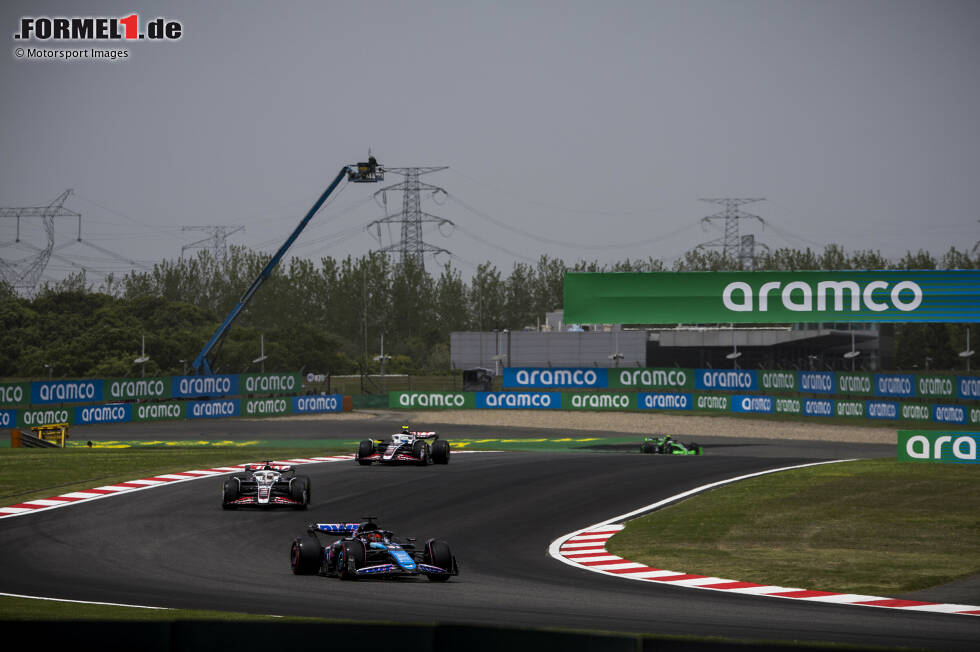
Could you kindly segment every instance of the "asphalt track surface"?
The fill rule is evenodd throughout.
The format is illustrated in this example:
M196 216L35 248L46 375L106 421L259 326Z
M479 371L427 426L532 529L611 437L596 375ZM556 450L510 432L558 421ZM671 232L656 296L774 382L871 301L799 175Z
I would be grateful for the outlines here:
M980 639L980 618L823 604L688 589L609 577L573 568L547 556L548 545L557 537L698 486L757 471L825 459L894 455L892 447L839 444L711 441L705 439L707 455L700 457L641 456L632 451L490 452L454 455L449 466L409 467L363 467L347 462L307 465L302 470L313 479L312 507L307 511L223 511L220 507L220 477L196 480L0 521L0 593L178 608L412 623L463 623L727 637L737 639L800 640L917 648L975 650ZM460 562L461 575L441 584L418 580L344 582L317 576L293 576L288 565L290 539L304 532L306 523L356 520L371 515L399 535L447 539ZM192 429L196 436L249 438L288 439L307 437L344 440L392 431L399 424L385 421L323 422L223 422L219 425L185 424L78 432L79 437L106 439L163 438L186 439ZM540 429L438 428L446 436L542 436Z

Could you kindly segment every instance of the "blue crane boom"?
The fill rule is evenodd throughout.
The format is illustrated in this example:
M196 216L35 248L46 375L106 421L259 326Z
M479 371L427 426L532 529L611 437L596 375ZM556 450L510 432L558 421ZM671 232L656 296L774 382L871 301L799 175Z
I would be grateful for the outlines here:
M350 182L362 183L382 181L384 172L372 155L367 162L344 166L317 200L284 243L268 262L194 360L192 364L195 374L212 374L212 364L216 355L214 351L226 335L232 324L264 282L268 279L287 251L328 198L346 176Z

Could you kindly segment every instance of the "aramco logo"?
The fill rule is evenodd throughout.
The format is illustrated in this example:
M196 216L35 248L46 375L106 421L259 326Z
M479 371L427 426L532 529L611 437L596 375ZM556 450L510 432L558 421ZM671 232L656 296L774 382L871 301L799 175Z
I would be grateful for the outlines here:
M899 431L899 442L898 459L906 461L946 462L961 463L977 463L977 442L980 437L980 433L953 433L931 432Z
M809 282L795 281L784 284L780 281L765 282L755 291L749 283L737 280L725 286L721 297L726 310L737 312L769 312L771 302L779 301L784 309L795 312L825 311L830 312L859 312L863 309L881 313L892 308L905 312L911 312L919 307L923 299L923 292L920 286L912 281L901 281L892 286L884 280L874 280L863 286L854 281L817 281L815 289Z

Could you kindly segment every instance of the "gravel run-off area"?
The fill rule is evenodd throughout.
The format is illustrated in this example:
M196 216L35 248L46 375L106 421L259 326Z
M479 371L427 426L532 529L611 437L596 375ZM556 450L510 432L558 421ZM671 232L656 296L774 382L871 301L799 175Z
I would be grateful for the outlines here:
M367 419L402 420L410 424L483 425L494 427L513 427L617 433L658 434L788 440L828 441L854 443L897 444L897 430L893 427L878 427L782 421L718 416L679 415L660 413L590 412L519 410L440 410L420 411L367 410L339 414L286 417L293 420L345 419L356 420Z

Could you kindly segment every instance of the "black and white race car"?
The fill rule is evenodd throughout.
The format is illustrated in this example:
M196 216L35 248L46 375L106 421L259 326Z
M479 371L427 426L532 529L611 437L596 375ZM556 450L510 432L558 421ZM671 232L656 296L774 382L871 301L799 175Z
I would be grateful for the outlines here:
M410 431L407 426L403 426L402 430L385 439L368 439L360 442L355 458L358 464L369 465L375 462L383 464L395 464L404 463L424 466L430 463L439 464L449 464L450 446L447 440L439 439L438 433L425 431Z
M294 466L267 461L260 464L248 464L242 472L232 474L224 483L222 505L224 509L232 509L242 506L288 506L298 509L306 509L310 503L311 493L311 479L306 475L297 475Z
M433 582L442 582L459 573L458 564L447 542L437 539L428 539L421 547L417 546L415 538L398 538L390 531L381 529L372 517L361 523L315 523L308 525L307 534L294 538L290 550L290 562L294 574L317 574L351 580L362 578L391 578L423 576ZM340 536L326 545L319 540L318 535Z

